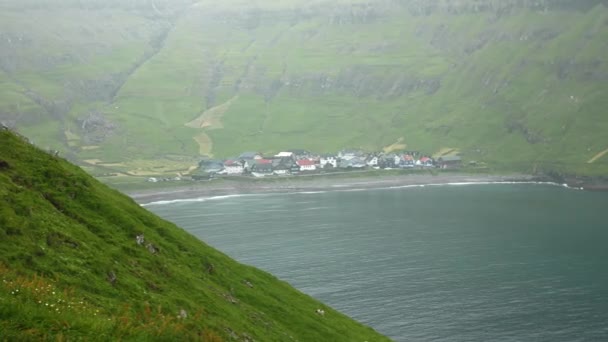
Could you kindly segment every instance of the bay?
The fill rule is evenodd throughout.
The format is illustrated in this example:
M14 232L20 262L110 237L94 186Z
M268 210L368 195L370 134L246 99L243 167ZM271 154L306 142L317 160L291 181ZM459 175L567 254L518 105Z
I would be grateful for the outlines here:
M355 191L229 196L183 201L171 201L147 205L148 209L171 221L239 261L265 270L288 282L293 286L398 341L608 341L608 193L593 193L546 185L460 185L453 185Z

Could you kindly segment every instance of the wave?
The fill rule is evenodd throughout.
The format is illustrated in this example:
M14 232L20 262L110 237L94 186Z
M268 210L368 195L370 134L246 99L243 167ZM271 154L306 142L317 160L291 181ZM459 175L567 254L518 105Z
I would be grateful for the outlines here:
M527 185L544 185L564 187L565 188L575 190L584 190L584 188L572 187L567 184L563 184L552 182L526 181L473 181L469 182L458 182L436 183L422 184L412 185L394 186L383 188L381 189L397 189L408 188L423 187L430 186L428 187L451 186L458 186L481 185L520 185L518 184Z
M211 201L245 197L283 195L301 195L322 194L332 192L354 192L376 190L403 189L412 188L438 187L445 186L460 186L483 185L517 185L521 184L534 185L541 185L556 186L574 190L584 190L584 188L572 187L567 184L563 184L554 182L524 181L471 181L469 182L456 182L438 183L416 184L401 185L385 187L380 186L376 187L373 186L364 188L346 188L348 189L334 187L333 189L326 190L310 191L276 192L252 194L240 194L222 195L207 197L202 197L186 199L163 200L142 204L140 205L143 207L157 205L163 205L181 203L191 203Z
M235 198L267 195L265 194L232 194L230 195L222 195L207 197L201 197L185 199L163 200L142 204L140 205L143 207L155 205L162 205L182 203L192 203L219 200Z

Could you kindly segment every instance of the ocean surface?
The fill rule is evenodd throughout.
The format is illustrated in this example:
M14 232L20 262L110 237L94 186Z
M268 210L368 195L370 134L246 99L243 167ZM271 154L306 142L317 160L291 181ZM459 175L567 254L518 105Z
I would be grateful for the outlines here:
M239 261L266 270L312 296L398 341L608 341L608 193L587 192L549 185L519 184L495 184L491 185L454 185L398 188L374 190L228 196L182 201L169 201L146 205L148 209L173 222Z

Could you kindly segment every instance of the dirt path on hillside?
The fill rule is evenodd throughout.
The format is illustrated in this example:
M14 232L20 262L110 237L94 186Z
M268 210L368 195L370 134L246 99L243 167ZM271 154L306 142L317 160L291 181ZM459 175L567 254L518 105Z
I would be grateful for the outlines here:
M603 157L604 155L608 154L608 149L605 150L599 153L592 158L586 163L591 164Z

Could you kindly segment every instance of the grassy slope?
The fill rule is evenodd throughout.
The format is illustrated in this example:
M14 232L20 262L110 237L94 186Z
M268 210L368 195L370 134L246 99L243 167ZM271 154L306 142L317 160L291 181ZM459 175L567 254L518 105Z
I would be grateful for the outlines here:
M585 163L608 146L605 139L608 72L608 9L600 5L582 9L553 8L548 11L526 8L505 12L498 9L453 11L434 9L430 15L420 15L409 6L383 0L369 5L366 1L316 2L291 1L256 3L233 0L221 2L202 1L167 19L154 18L134 10L104 9L115 14L111 35L93 36L90 41L102 42L115 53L96 56L84 65L74 62L64 63L44 73L32 73L28 63L11 75L49 98L62 98L60 79L73 77L96 80L108 70L131 71L114 98L91 102L58 125L44 122L22 125L25 133L50 145L66 127L78 133L74 120L93 108L102 112L121 128L96 150L78 150L79 142L73 144L74 157L119 161L132 158L153 159L169 154L196 155L200 149L193 138L205 132L211 139L214 155L225 157L254 149L270 153L285 148L306 148L319 151L334 151L344 147L380 148L402 138L410 148L433 152L445 147L461 149L466 158L488 162L499 168L532 171L547 168L585 174L608 173L608 158L601 158L592 164ZM222 118L223 128L202 130L184 126L207 109L220 105L239 94ZM52 38L61 42L53 51L80 51L84 41L78 21L59 28L74 35L71 40ZM14 21L1 21L10 32L31 32L34 42L40 42L36 29L19 27L29 12L5 11ZM18 101L32 114L36 107L22 98L1 99L8 114ZM151 43L161 33L166 34L157 53L145 55ZM50 29L67 12L63 8L47 14ZM0 86L9 89L19 87L2 76ZM32 50L15 49L25 56L32 56ZM47 45L35 43L39 51L46 51ZM142 62L132 70L133 59Z
M385 339L373 331L328 308L323 318L314 312L323 305L264 272L238 263L194 238L186 232L146 211L130 199L92 179L75 166L38 150L4 129L0 134L0 329L2 338L9 340L70 337L103 340L122 338L161 339L246 340L247 336L259 341L309 340L314 341L379 341ZM146 241L154 244L160 251L155 255L135 242L137 234L144 234ZM187 312L188 318L177 318L180 309ZM112 272L117 279L113 285L109 279Z

